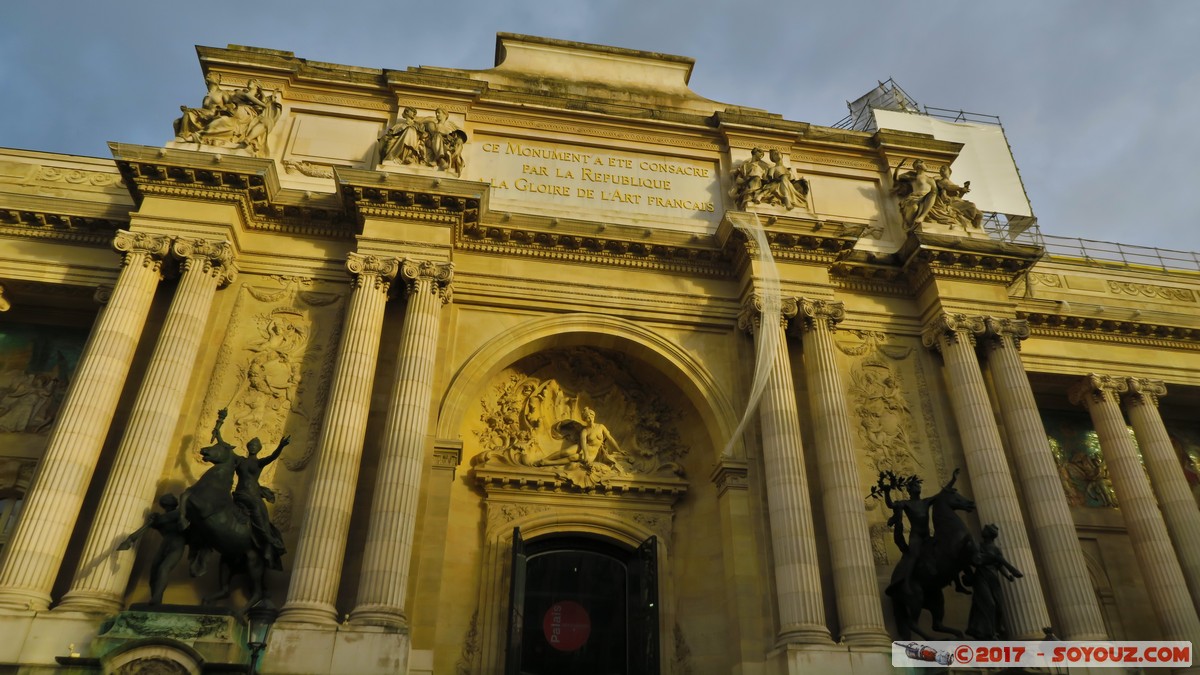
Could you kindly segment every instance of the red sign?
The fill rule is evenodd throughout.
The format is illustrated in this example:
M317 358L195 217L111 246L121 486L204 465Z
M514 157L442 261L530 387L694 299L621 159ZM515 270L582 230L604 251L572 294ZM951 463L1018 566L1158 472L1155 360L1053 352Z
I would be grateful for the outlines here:
M575 651L585 644L590 634L590 618L585 608L576 602L570 601L560 601L549 608L544 616L543 625L544 634L548 643L557 650L567 652Z

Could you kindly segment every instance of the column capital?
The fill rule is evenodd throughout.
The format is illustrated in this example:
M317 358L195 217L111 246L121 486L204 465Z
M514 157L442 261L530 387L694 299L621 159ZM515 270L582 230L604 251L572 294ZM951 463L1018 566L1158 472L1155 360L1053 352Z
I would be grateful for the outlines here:
M421 290L427 284L426 288L430 293L439 297L443 304L450 302L451 298L451 287L454 265L450 262L438 262L413 258L404 258L399 261L399 272L406 286L407 293L411 295Z
M815 328L822 321L830 331L836 330L836 324L841 322L845 317L844 303L840 301L824 300L801 297L797 299L799 313L802 318L797 324L801 330L806 332Z
M1128 390L1125 400L1128 407L1147 405L1157 407L1159 398L1166 396L1167 390L1163 381L1144 378L1129 377L1125 380Z
M386 292L392 282L399 271L400 260L393 257L381 257L356 253L350 253L347 258L346 265L349 272L355 277L354 282L355 287L364 287L371 284L374 289Z
M1119 395L1128 391L1128 383L1122 378L1094 373L1089 373L1068 390L1069 399L1073 404L1088 407L1093 402L1099 403L1107 401L1115 403L1119 402Z
M943 313L934 317L926 326L922 333L922 342L926 348L934 348L940 351L948 344L955 344L966 339L973 346L975 342L975 337L985 332L985 317L979 316L971 316L960 313Z
M165 235L161 235L144 232L133 232L119 229L113 241L113 248L118 252L123 254L122 265L130 265L136 258L140 258L142 266L159 269L163 260L167 255L170 249L171 238Z
M182 269L186 271L195 265L200 265L203 272L216 280L218 287L224 287L233 281L238 271L232 244L227 240L215 241L206 239L178 237L171 242L171 254L181 260Z
M984 318L986 344L993 348L1003 348L1011 345L1019 351L1021 341L1029 337L1030 331L1028 321L1009 318L988 317Z
M760 294L755 294L746 300L738 316L738 328L751 334L755 332L761 323L761 319L765 304L765 297ZM790 297L780 297L780 313L781 327L786 328L788 321L798 315L798 306L796 298Z

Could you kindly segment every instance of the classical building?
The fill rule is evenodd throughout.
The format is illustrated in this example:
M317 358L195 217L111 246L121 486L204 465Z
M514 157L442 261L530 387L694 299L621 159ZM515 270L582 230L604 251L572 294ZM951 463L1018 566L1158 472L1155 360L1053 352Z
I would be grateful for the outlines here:
M979 629L969 597L946 588L945 624L1018 638L1200 640L1200 515L1194 493L1200 461L1200 275L1179 265L1065 254L983 228L981 211L945 173L965 145L914 132L828 128L699 97L688 88L692 59L502 33L495 68L390 70L305 61L289 52L235 46L197 49L205 77L161 148L111 143L111 159L0 149L0 672L216 672L257 662L260 673L718 673L891 672L891 640L908 630L904 594L932 582L914 558L929 542L926 506L945 541L958 522L972 538L995 523L1000 550L1024 576L1000 583L1000 625ZM239 613L246 605L279 612L266 639L251 635ZM230 599L210 600L224 568L233 573ZM901 503L917 476L928 486L921 501Z

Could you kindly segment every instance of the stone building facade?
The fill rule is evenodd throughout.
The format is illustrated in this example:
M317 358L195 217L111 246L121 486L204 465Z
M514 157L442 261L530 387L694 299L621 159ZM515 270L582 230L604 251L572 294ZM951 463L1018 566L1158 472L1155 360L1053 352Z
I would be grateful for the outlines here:
M305 61L288 52L242 47L197 49L209 89L198 108L185 108L163 148L111 143L111 160L0 149L0 636L0 672L201 672L248 662L246 628L237 615L198 609L218 574L189 577L189 564L162 564L163 606L146 605L169 531L156 500L184 493L215 465L213 425L241 457L255 437L272 457L255 481L270 490L267 512L286 552L264 576L266 597L280 609L258 663L261 673L497 673L508 672L749 673L889 671L896 620L887 590L900 557L883 500L868 496L888 473L955 485L977 508L963 517L970 532L996 523L1005 555L1025 576L1003 588L1004 635L1039 640L1047 626L1061 639L1200 639L1200 517L1194 493L1200 461L1200 278L1192 273L1062 256L986 234L971 203L912 165L950 166L962 146L916 133L840 131L699 97L688 88L689 58L501 33L495 68L385 70ZM948 591L946 623L964 627L970 600ZM232 599L215 603L240 611L252 586L238 573ZM160 532L120 547L155 512Z

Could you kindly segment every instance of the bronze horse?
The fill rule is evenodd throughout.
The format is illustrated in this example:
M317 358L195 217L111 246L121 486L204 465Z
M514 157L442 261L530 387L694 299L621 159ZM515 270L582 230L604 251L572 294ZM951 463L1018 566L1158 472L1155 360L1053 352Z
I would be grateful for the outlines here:
M925 640L933 639L919 628L918 623L922 609L928 610L932 617L932 630L962 638L961 631L943 624L944 602L943 589L952 583L959 592L970 594L962 585L961 574L970 571L977 562L978 555L976 543L955 511L974 511L975 503L961 495L951 484L929 500L934 536L922 549L909 577L905 579L894 579L888 591L893 601L893 611L899 638L906 641L913 632Z
M261 538L256 538L251 518L233 499L232 492L238 456L234 454L232 446L220 437L219 429L225 415L219 414L217 426L214 430L215 443L200 450L203 460L214 465L191 486L184 491L180 500L180 510L191 550L191 576L201 576L204 572L204 559L209 552L214 550L220 554L220 588L214 593L203 598L202 603L207 604L228 597L231 592L231 579L236 572L243 572L249 579L252 591L246 607L252 607L265 597L267 571L269 567L263 555Z

